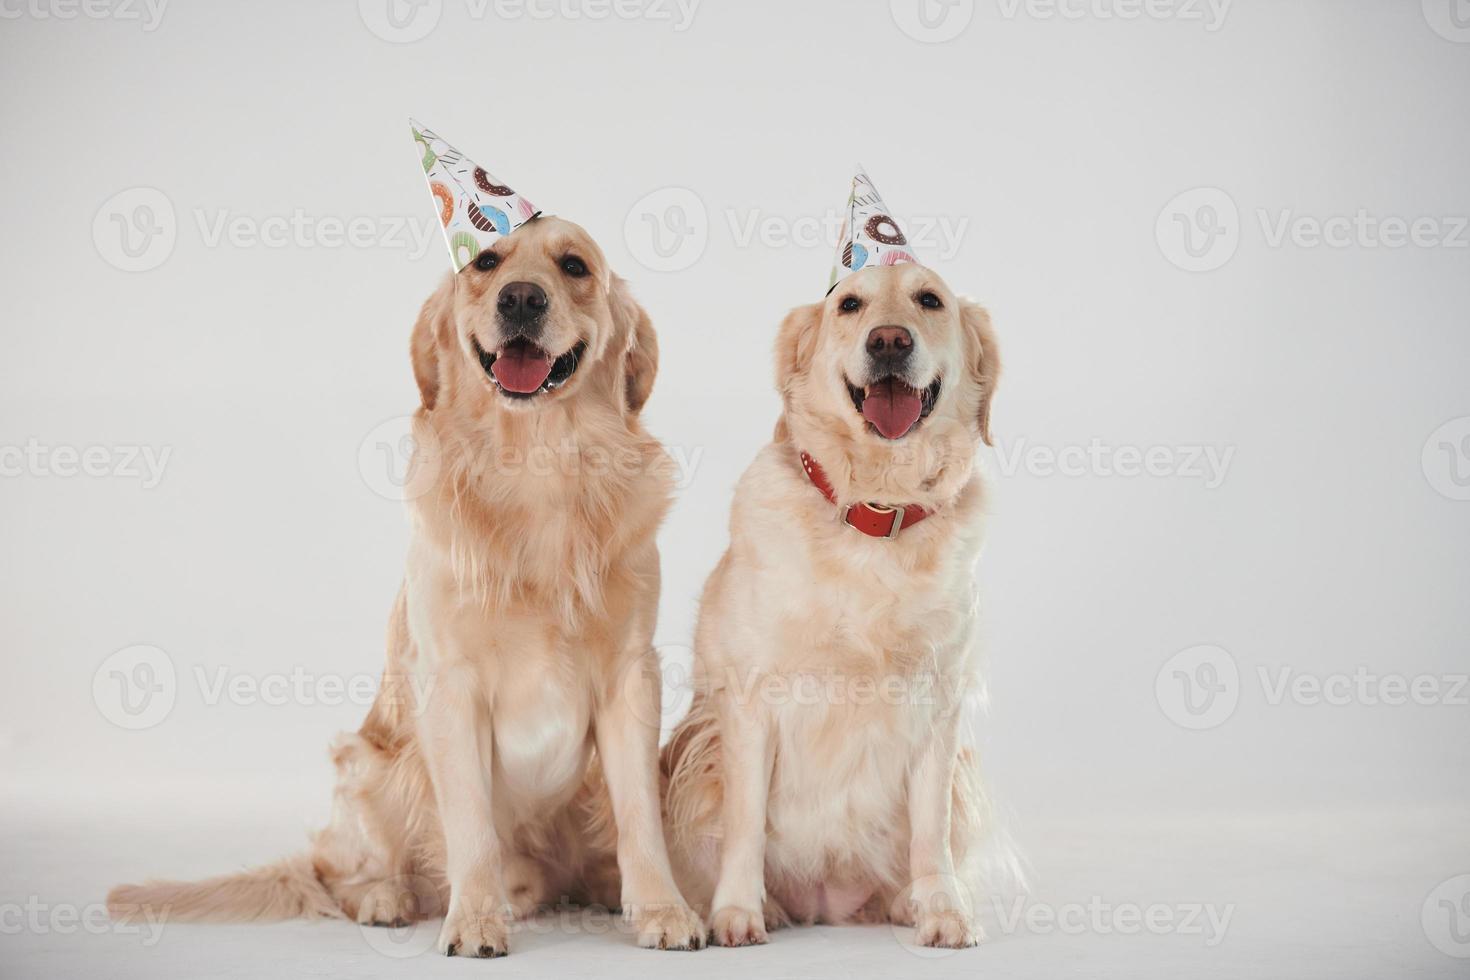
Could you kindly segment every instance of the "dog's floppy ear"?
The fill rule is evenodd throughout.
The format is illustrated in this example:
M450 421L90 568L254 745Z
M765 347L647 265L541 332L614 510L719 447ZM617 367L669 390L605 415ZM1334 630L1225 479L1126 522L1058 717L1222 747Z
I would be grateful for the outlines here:
M775 363L777 387L784 397L795 378L809 367L815 346L824 304L815 303L795 308L788 313L779 329L775 349Z
M651 395L658 364L658 348L657 337L648 314L634 298L625 280L614 275L612 285L612 312L627 331L628 345L624 356L625 390L628 409L635 413L639 412Z
M410 343L412 367L424 410L433 410L438 397L441 381L441 359L450 335L454 280L451 276L425 302L413 329Z
M988 445L992 444L990 427L992 400L1001 370L1001 363L997 342L988 312L974 300L960 299L961 318L971 349L969 353L974 378L980 389L981 401L978 416L981 438Z

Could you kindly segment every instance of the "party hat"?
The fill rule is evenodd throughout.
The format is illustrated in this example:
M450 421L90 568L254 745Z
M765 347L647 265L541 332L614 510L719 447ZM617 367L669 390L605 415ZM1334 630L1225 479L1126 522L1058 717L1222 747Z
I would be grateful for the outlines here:
M859 165L854 176L828 292L847 276L866 267L917 262L902 231L864 169Z
M510 234L538 213L532 204L417 121L410 119L412 133L421 154L421 160L443 229L455 271L461 270L498 239Z

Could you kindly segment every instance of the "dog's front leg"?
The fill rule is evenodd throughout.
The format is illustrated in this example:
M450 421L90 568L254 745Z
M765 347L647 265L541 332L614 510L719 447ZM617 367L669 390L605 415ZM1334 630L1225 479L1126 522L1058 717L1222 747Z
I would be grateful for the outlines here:
M446 872L451 891L446 919L437 943L439 951L451 956L493 957L506 955L510 912L503 885L501 848L494 824L491 790L492 743L482 676L468 662L441 664L429 679L433 682L428 701L421 709L418 721L419 742L434 792L446 845Z
M624 915L638 930L638 944L646 948L690 950L704 947L706 930L699 916L685 903L672 875L664 834L658 786L658 750L661 686L657 657L651 649L625 670L622 683L599 703L594 735L603 765L617 829L617 860L621 881L621 899Z
M957 704L941 711L910 779L908 798L910 814L910 874L912 878L906 897L920 945L961 949L976 945L983 936L974 919L966 889L956 876L951 843L951 821L961 713Z
M774 759L774 747L768 714L757 702L742 703L730 689L720 692L719 721L724 782L724 803L722 817L722 859L718 883L714 894L711 930L714 942L728 947L765 943L768 937L763 912L765 893L764 869L768 797Z

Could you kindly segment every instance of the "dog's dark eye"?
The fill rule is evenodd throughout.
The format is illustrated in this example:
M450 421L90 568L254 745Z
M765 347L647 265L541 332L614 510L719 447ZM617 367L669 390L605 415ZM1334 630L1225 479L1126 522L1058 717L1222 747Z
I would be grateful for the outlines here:
M567 256L562 260L561 265L562 270L567 274L575 278L580 278L586 276L588 272L586 265L581 259L575 256Z
M941 309L943 304L940 299L935 293L926 291L919 295L918 301L922 307L929 309Z
M499 260L498 256L492 251L487 250L479 255L475 261L476 267L483 271L488 271L494 268L498 265Z
M854 312L860 309L862 304L860 299L855 296L848 296L843 298L840 304L840 310L847 313Z

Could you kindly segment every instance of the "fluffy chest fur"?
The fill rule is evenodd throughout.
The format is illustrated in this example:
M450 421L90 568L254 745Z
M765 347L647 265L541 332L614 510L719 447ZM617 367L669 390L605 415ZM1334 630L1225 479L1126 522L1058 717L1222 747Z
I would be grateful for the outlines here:
M840 881L849 876L897 880L906 864L907 782L917 754L940 722L960 711L978 688L971 647L976 603L973 567L980 545L979 486L965 489L953 504L890 540L871 538L838 523L837 510L796 469L779 444L762 453L741 482L733 514L731 548L709 589L702 647L707 681L769 716L775 741L775 761L769 803L769 856L799 876Z
M452 571L458 592L466 599L492 609L533 608L571 629L606 610L609 585L629 551L647 548L669 505L672 466L660 446L638 427L585 412L579 416L502 419L484 427L450 426L422 414L415 420L416 464L437 473L431 490L412 506L416 542L441 552Z

